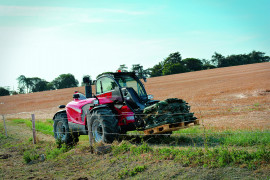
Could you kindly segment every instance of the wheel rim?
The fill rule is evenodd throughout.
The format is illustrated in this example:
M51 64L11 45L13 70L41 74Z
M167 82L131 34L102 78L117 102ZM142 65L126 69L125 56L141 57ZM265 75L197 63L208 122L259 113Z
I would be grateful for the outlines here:
M102 141L103 137L103 128L102 124L97 121L94 121L92 125L92 134L96 142L98 142Z
M56 132L57 136L57 139L60 139L61 141L65 141L66 137L66 128L63 123L63 121L62 123L61 121L57 123L57 134Z

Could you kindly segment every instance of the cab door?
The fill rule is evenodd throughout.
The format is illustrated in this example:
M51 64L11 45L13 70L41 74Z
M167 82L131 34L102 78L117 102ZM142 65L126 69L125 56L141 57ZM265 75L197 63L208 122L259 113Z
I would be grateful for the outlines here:
M96 96L99 97L105 97L116 103L123 103L123 98L122 94L120 90L119 84L112 78L110 77L105 77L107 76L103 77L102 77L96 81Z

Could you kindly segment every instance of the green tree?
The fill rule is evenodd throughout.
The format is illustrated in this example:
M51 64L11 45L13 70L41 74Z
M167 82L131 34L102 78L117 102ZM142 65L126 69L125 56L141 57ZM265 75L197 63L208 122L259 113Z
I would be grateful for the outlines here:
M47 85L47 89L50 90L55 90L54 84L51 82L50 81Z
M31 78L33 86L32 84L32 92L38 92L43 91L50 90L48 86L49 82L46 81L46 80L35 77L36 78Z
M181 55L179 52L174 52L176 53L171 53L167 58L155 65L151 69L150 76L153 77L165 75L174 74L179 73L186 72L189 70L184 66Z
M47 85L50 83L45 80L37 77L26 77L23 75L22 75L17 78L19 86L18 85L18 90L20 94L25 93L36 92L48 90L53 89Z
M167 63L166 65L165 63L162 73L164 75L168 75L180 73L188 72L188 69L183 65L179 63L174 64L172 63Z
M143 77L147 77L150 72L149 73L149 69L145 70L144 70L142 65L138 64L133 64L131 70L133 72L135 72L139 79L142 79Z
M151 70L150 77L153 77L162 76L163 64L164 64L162 60L161 62L160 62L157 64L152 67L154 68L151 68Z
M247 55L249 58L250 59L249 62L252 63L268 62L270 61L270 57L269 56L265 56L265 53L263 52L253 50L252 52Z
M128 68L125 64L121 64L123 65L119 65L121 66L117 69L120 70L122 71L120 72L128 72Z
M150 78L151 72L151 68L148 68L142 71L144 71L144 76L148 78L149 76Z
M199 59L193 58L187 58L183 60L183 65L184 63L185 67L191 71L195 71L202 70L203 68L203 64Z
M181 73L186 72L189 70L184 66L181 55L179 52L174 52L176 53L172 53L165 59L163 64L162 75L167 75Z
M201 61L203 64L203 68L204 70L216 68L217 67L213 65L212 66L211 61L204 59L201 60Z
M9 90L6 89L2 87L0 87L0 96L5 96L10 95L10 94Z
M216 53L212 56L212 60L211 61L218 67L224 67L240 65L247 64L255 63L268 62L270 61L270 57L269 56L265 56L265 53L258 51L252 51L251 53L247 54L235 54L225 57L220 54L215 52Z
M13 95L17 95L18 93L19 92L12 90L14 91L10 91L10 94Z
M225 60L226 60L224 56L216 52L215 52L213 56L212 57L211 61L215 66L220 67L221 67Z
M19 86L18 87L20 93L29 93L31 88L32 84L31 78L28 78L23 75L21 75L17 78Z
M73 75L69 73L70 74L62 74L60 75L52 81L53 84L55 89L60 89L74 87L78 87L79 81L75 79L74 75Z
M182 58L180 53L179 52L175 52L175 53L168 54L170 55L164 60L164 64L174 64L181 63Z

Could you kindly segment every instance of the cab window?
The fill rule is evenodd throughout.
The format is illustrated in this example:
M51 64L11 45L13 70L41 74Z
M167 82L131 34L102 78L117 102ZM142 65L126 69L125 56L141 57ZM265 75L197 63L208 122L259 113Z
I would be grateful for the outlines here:
M117 85L115 81L113 79L106 77L104 77L102 78L98 80L97 79L96 86L96 94L100 94L108 92L115 89Z

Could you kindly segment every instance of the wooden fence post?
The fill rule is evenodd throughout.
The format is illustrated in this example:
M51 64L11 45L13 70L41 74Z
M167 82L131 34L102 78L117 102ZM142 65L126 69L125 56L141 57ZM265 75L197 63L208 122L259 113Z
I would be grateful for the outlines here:
M93 143L93 136L91 130L92 132L92 126L90 124L86 124L88 125L88 132L90 147L90 151L93 155L94 152ZM90 116L88 113L87 118L87 122L91 122L88 120L90 117Z
M5 134L7 138L8 137L7 134L7 130L5 121L5 117L6 116L2 115L4 123Z
M30 115L32 116L32 123L33 137L33 144L36 144L36 136L35 123L35 115L34 114Z

